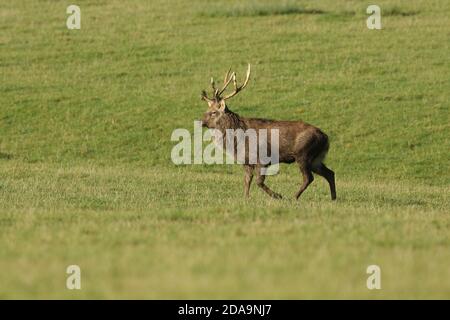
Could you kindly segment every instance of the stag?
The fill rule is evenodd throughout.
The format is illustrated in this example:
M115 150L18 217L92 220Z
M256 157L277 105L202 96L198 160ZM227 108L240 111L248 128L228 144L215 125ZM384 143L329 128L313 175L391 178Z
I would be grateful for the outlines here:
M231 68L225 75L222 88L216 88L215 81L211 77L212 97L208 97L206 92L202 90L201 99L208 103L208 107L202 118L203 127L219 130L225 138L230 129L240 129L244 130L253 129L257 132L261 129L278 129L279 137L279 146L278 159L279 163L297 163L303 178L300 188L295 195L297 200L314 180L313 172L325 178L329 185L332 200L336 200L335 173L325 165L323 161L329 149L329 140L327 135L318 128L302 121L282 121L254 118L244 118L230 110L226 102L244 89L249 83L251 68L249 63L245 80L242 84L238 85L235 72L231 73ZM266 167L275 163L266 164L243 162L245 173L244 182L244 194L248 198L251 183L255 174L257 185L270 196L277 199L282 199L281 195L271 190L265 183L266 175L262 174L261 168ZM230 93L224 94L231 81L234 85L234 90Z

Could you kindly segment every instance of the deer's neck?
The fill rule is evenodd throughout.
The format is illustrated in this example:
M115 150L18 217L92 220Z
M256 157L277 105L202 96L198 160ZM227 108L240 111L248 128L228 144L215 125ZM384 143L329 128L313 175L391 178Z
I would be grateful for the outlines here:
M229 111L222 116L218 124L217 129L219 129L224 135L226 131L226 129L235 129L233 130L239 129L243 129L243 130L247 129L246 126L245 122L242 120L238 114L233 112Z

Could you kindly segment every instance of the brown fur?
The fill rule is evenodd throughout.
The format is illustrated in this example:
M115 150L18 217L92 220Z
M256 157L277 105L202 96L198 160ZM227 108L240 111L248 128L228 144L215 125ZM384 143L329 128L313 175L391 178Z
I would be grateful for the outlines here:
M297 200L314 179L313 172L325 178L329 184L332 201L336 199L335 180L335 175L333 171L326 167L323 161L329 149L329 143L328 136L318 128L302 121L281 121L252 118L244 118L228 109L224 98L217 94L218 90L215 90L215 96L210 100L203 91L202 99L208 102L208 109L204 114L202 121L203 126L220 130L225 138L226 136L226 129L255 129L258 135L259 129L268 129L269 134L271 129L279 129L279 163L291 163L296 162L299 166L300 171L303 177L303 181L296 195ZM244 184L245 195L249 197L249 189L255 173L257 185L273 198L281 198L281 195L272 191L264 182L266 176L261 174L261 167L267 167L259 162L256 164L251 164L245 161L244 166L245 173ZM246 81L239 89L235 83L236 91L227 97L231 97L244 88L248 80L250 72L250 66ZM225 87L222 91L226 88L226 81L224 81Z

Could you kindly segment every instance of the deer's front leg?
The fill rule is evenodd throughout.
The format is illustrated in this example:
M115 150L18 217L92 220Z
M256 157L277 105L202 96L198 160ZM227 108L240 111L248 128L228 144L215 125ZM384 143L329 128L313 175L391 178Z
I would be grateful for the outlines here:
M244 165L245 174L244 179L244 191L245 197L249 197L249 192L251 183L253 178L254 166L248 165Z
M282 199L282 196L279 194L273 191L264 183L265 179L266 176L261 174L261 167L257 167L256 170L257 181L257 185L262 189L270 196L276 199Z

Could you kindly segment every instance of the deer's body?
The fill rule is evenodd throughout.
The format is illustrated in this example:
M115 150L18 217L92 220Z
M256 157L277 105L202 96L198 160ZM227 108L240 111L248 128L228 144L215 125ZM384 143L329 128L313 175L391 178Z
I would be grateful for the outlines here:
M248 82L250 73L250 65L249 67L246 80L242 86L238 87L236 81L234 72L229 78L227 73L224 82L224 88L219 92L214 86L214 82L212 81L213 88L215 92L213 99L208 98L203 91L202 99L208 102L209 107L202 120L203 126L220 130L226 140L227 129L241 129L243 130L254 129L258 135L259 129L266 129L269 134L271 129L277 129L279 134L278 155L278 163L297 163L303 176L303 182L299 190L296 194L297 200L314 179L313 172L325 178L329 184L332 200L336 199L335 183L334 172L325 166L323 162L329 148L329 141L327 135L318 128L302 121L279 121L273 120L241 117L237 114L228 109L225 100L233 96L245 87ZM264 183L266 176L261 174L261 168L275 163L263 164L259 162L252 164L246 161L244 164L245 173L244 186L245 195L249 197L249 189L255 173L258 186L271 196L275 198L281 198L281 195L274 192ZM222 99L221 95L232 79L234 79L235 91Z

